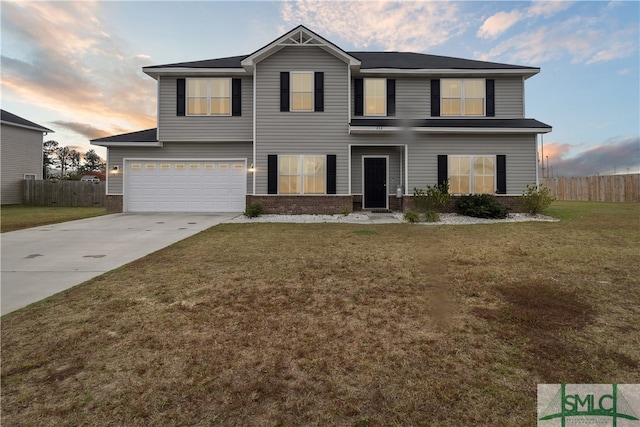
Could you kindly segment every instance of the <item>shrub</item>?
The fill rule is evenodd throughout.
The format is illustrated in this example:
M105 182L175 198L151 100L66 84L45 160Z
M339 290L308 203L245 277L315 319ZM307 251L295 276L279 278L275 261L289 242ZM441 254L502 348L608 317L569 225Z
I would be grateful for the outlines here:
M555 199L554 197L550 195L550 189L546 187L533 185L527 185L526 189L523 193L522 197L519 202L520 207L526 212L530 213L531 215L535 215L547 209Z
M246 217L253 218L257 217L262 214L262 209L261 205L257 203L254 203L246 207L244 214Z
M458 201L456 205L458 212L463 215L481 218L502 219L506 218L509 210L509 208L498 202L495 197L489 194L479 194L477 195L470 195L462 196Z
M410 223L415 223L420 221L420 218L418 213L414 211L409 211L405 213L404 216L405 221L409 222Z
M435 222L439 222L440 220L440 216L438 212L432 211L428 211L423 214L424 221L430 223Z
M416 187L414 187L413 199L416 209L420 212L425 213L431 211L438 211L445 207L450 203L451 197L449 193L449 184L448 181L441 184L426 187L426 191Z
M351 213L352 209L350 206L346 205L342 207L341 206L341 211L340 211L343 216L347 216Z

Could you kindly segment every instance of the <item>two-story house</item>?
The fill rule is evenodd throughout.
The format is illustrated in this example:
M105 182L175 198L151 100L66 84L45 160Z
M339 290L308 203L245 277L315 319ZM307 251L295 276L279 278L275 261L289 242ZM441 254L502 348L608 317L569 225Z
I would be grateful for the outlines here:
M249 55L146 67L142 71L158 81L158 128L92 140L92 144L108 147L107 207L113 211L160 211L241 212L249 203L260 203L266 213L337 213L347 209L407 209L414 189L448 180L453 194L492 193L507 200L521 194L528 184L537 184L537 135L552 131L550 126L525 116L525 80L541 71L537 68L405 52L348 52L301 25Z
M21 204L23 197L23 180L41 180L43 176L43 136L54 131L4 110L0 110L0 157L1 161L0 174L1 187L0 192L0 200L2 205L13 204Z

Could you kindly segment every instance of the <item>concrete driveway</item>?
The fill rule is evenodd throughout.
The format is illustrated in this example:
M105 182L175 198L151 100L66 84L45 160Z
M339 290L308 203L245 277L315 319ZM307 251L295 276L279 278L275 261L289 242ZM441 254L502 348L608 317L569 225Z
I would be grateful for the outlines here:
M0 278L1 316L50 296L186 238L208 228L236 217L239 213L217 214L162 213L158 214L115 214L10 232L1 234L1 273Z

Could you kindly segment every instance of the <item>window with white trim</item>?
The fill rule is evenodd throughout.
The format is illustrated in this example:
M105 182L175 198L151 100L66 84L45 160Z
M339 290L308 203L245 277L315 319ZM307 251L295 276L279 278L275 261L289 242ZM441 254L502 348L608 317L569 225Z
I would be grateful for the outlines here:
M218 115L223 116L227 116L231 115L231 78L212 78L208 79L198 78L187 79L187 115L194 116Z
M36 180L36 174L30 173L25 173L23 176L24 180Z
M382 78L368 78L364 80L364 115L369 116L386 116L386 79Z
M496 156L456 156L450 155L448 158L448 168L450 193L455 194L494 194L496 189Z
M486 92L484 79L441 79L441 116L485 116L485 100Z
M314 88L314 72L291 72L290 75L291 83L290 81L291 93L291 111L314 111L314 106L313 92Z
M280 155L279 159L278 174L279 194L326 194L326 156L292 155Z

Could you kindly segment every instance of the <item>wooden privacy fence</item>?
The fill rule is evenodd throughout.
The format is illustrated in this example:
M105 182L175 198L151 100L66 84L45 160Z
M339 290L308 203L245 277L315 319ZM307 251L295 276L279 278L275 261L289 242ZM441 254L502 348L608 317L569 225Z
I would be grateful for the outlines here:
M625 175L592 176L582 177L550 178L544 178L540 180L541 185L549 188L552 194L557 200L576 201L626 202L640 202L640 174L629 174Z
M103 207L105 203L105 182L71 181L23 180L23 205L40 206L79 207Z

